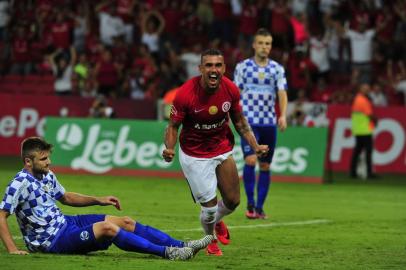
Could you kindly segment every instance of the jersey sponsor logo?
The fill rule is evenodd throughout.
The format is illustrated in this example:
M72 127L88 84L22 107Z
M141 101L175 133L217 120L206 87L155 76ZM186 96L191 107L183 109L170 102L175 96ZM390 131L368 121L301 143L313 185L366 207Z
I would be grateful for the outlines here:
M195 129L208 130L217 128L221 127L225 122L226 120L224 117L221 121L213 124L202 124L196 123L194 127Z
M231 103L227 101L223 103L222 106L222 110L223 112L227 112L229 111L231 107Z
M217 114L218 110L217 106L213 105L214 106L210 106L209 109L209 113L210 115L214 115Z
M80 234L80 239L83 241L87 241L89 238L89 232L87 231L82 231Z
M276 90L268 85L248 84L246 84L244 88L243 92L252 92L263 93L273 95Z

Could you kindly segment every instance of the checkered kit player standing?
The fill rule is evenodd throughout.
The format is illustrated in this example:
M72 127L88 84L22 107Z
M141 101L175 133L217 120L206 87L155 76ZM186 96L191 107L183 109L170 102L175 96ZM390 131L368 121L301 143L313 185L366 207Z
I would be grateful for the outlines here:
M271 181L270 168L275 148L277 135L277 125L282 132L286 129L287 89L287 82L284 69L280 64L268 58L270 52L272 47L272 35L265 29L261 28L256 33L254 37L253 46L255 52L254 57L244 60L237 64L234 74L234 83L240 88L243 112L251 127L259 144L268 145L269 151L267 155L257 158L255 151L245 139L243 136L241 139L241 146L243 151L245 163L243 171L243 177L244 185L247 197L247 206L246 217L250 219L266 219L267 217L263 209L264 202L267 196ZM279 102L280 116L277 118L275 107L276 98L278 95ZM258 181L256 181L256 176L255 167L259 159L259 171ZM254 191L257 183L257 200L255 200Z

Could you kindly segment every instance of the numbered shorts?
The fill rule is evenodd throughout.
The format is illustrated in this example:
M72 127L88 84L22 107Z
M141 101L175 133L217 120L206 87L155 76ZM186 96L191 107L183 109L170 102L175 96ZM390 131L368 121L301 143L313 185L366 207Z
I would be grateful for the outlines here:
M216 171L217 166L227 159L232 153L232 151L226 153L212 158L199 158L190 156L186 154L179 147L179 160L184 174L187 180L192 193L193 197L196 202L203 203L207 202L211 200L216 197L217 184L217 180Z
M93 224L105 220L105 215L98 215L91 214L87 215L65 216L67 224L63 230L59 234L56 239L52 242L51 246L46 252L52 253L75 254L85 254L89 252L100 250L106 250L113 243L110 241L106 241L100 242L96 241L93 230Z

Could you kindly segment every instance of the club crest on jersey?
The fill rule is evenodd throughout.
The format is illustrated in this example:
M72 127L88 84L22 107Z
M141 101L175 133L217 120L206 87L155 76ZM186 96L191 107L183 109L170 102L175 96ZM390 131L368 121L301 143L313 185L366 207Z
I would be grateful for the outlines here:
M210 115L214 115L217 114L218 110L218 108L214 105L212 106L210 106L209 109L209 113Z
M222 111L224 112L228 112L230 110L231 104L231 103L227 101L223 103L222 106Z
M49 193L53 190L52 183L51 182L47 183L47 184L43 186L43 190L47 193Z
M85 241L89 239L89 232L87 231L82 231L80 234L80 239L83 241Z
M258 77L260 80L264 80L265 76L265 73L263 72L259 72L258 75Z

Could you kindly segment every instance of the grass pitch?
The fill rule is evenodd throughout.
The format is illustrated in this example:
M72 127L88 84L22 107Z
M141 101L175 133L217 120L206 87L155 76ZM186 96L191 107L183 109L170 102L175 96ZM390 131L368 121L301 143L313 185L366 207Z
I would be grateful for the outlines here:
M232 215L225 218L225 222L229 225L232 241L230 245L221 247L224 253L223 257L207 257L202 250L193 260L185 262L172 262L153 256L122 251L113 246L108 251L98 252L80 256L68 255L31 254L27 256L9 255L0 244L0 269L161 269L406 269L406 181L405 177L387 175L371 182L349 180L343 175L334 175L333 183L318 185L310 184L272 183L265 209L270 216L269 220L247 220L244 215L246 201L242 188L241 205ZM60 206L65 214L104 213L114 215L128 215L145 224L157 227L180 239L198 238L203 235L198 218L199 206L193 203L187 184L181 180L155 179L83 175L66 175L58 174L58 179L67 190L91 195L115 195L121 199L123 210L118 212L112 207L93 207L77 208ZM8 182L20 168L17 159L0 159L0 189L2 194ZM24 249L24 244L17 226L15 216L11 216L8 220L13 235L19 247Z

